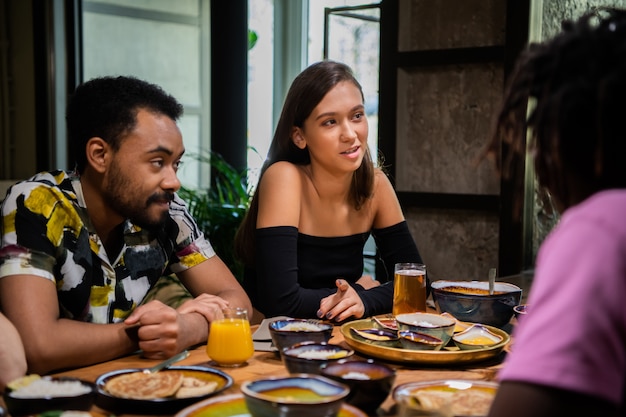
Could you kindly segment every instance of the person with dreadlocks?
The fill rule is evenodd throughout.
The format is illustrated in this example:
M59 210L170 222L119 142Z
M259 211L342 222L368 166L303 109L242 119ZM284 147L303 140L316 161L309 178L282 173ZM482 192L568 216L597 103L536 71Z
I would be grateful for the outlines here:
M536 261L535 276L529 295L530 312L521 318L514 331L512 349L498 376L500 386L490 411L489 417L544 416L625 416L626 358L626 133L624 122L626 110L626 10L602 9L588 13L576 21L564 22L562 32L544 43L531 45L521 56L511 77L487 153L497 161L501 151L504 162L526 150L526 130L530 131L530 146L539 185L549 191L562 218L541 245ZM506 174L506 166L497 166Z

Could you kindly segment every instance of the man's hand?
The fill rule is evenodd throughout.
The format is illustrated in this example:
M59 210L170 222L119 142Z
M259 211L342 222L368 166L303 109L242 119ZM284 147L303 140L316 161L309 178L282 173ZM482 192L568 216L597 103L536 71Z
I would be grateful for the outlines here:
M204 339L208 334L208 324L202 315L195 314L182 314L159 301L155 300L137 308L125 321L125 325L137 327L138 346L143 352L143 356L150 359L161 359L168 358L196 343L203 340L196 335L204 335Z
M343 279L336 279L336 285L338 289L336 293L322 299L320 303L320 308L317 313L318 317L341 322L353 316L356 318L361 318L365 311L363 303L356 291Z

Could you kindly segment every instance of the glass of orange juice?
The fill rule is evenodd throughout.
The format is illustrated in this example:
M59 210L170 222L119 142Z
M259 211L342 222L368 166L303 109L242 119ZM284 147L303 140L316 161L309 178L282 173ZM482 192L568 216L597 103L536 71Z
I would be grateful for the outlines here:
M253 344L250 326L246 309L240 308L227 308L222 310L224 318L211 322L208 340L206 350L208 355L218 366L229 367L237 367L245 365L254 352Z

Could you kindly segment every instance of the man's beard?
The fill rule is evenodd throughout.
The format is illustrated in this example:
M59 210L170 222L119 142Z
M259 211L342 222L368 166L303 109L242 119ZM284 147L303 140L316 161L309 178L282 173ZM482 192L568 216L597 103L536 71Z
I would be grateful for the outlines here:
M124 217L128 219L134 224L144 229L153 230L158 230L165 224L169 217L169 211L164 211L159 218L154 219L149 216L149 206L160 201L166 201L170 202L174 199L174 194L165 192L152 194L145 202L145 204L141 204L138 198L133 198L132 192L134 188L129 180L122 173L118 166L114 164L111 167L110 180L108 184L103 190L106 201L114 210Z

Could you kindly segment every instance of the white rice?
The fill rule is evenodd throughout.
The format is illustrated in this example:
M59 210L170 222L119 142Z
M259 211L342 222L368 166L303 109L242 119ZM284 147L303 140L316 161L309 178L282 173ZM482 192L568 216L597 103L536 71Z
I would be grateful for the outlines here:
M311 332L324 330L321 327L313 323L303 322L299 322L295 323L289 323L278 330L285 331L309 331Z
M364 373L360 372L352 371L342 375L343 380L344 379L359 380L368 380L370 379L368 375Z
M344 357L348 352L344 350L332 350L326 349L328 350L310 350L299 353L297 355L298 358L311 359L320 359L337 358Z
M54 380L47 378L42 378L33 381L28 385L11 392L10 397L26 399L52 397L73 397L88 393L92 390L90 387L81 383L80 381L70 381Z
M418 321L420 322L416 322L413 324L422 327L437 327L437 325L426 321Z

